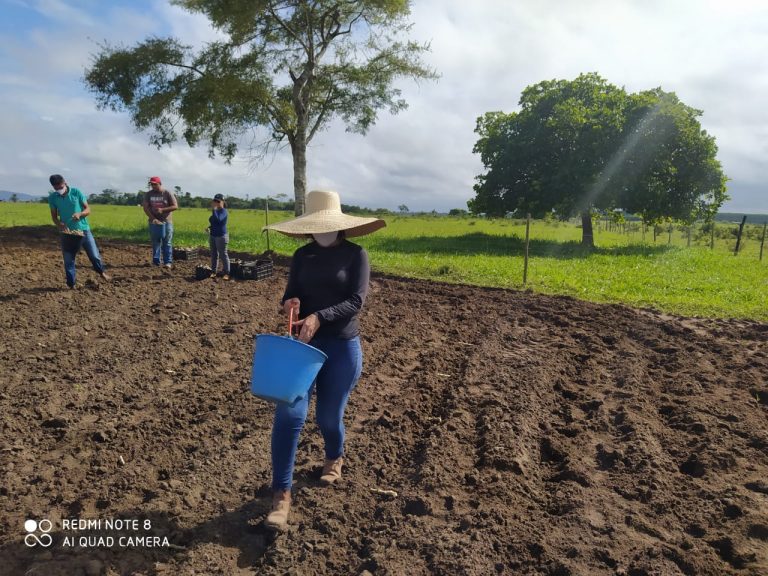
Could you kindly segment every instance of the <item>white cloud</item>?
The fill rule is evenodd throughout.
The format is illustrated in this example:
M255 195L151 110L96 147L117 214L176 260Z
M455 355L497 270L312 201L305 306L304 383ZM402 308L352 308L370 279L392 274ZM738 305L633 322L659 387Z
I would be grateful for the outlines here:
M155 10L167 24L167 28L152 35L169 36L182 39L184 44L199 47L205 44L225 37L224 35L212 28L206 17L197 13L191 13L161 0L155 0L154 5Z
M21 75L7 74L0 74L0 85L11 87L26 87L28 88L34 86L34 82L29 78L25 76Z
M381 110L378 122L366 137L346 133L338 120L315 138L308 152L308 186L338 188L345 203L394 208L405 203L412 211L465 207L481 165L472 151L476 118L488 110L515 110L523 88L544 79L569 78L594 70L611 82L634 91L660 86L676 93L685 103L703 110L702 125L716 137L733 199L725 208L768 212L768 197L758 185L768 170L768 110L762 98L768 91L768 70L763 61L768 49L768 13L758 1L677 0L584 0L576 3L557 0L416 0L413 4L413 38L431 43L432 51L424 59L442 75L438 82L399 83L411 108L394 117ZM169 183L198 194L224 193L250 197L292 192L293 177L290 150L286 150L254 167L243 154L230 165L207 157L205 149L189 149L182 143L159 151L148 145L147 135L135 133L126 115L99 111L81 83L83 72L101 42L130 45L149 36L175 36L197 47L220 37L205 19L159 0L133 5L127 2L37 0L13 3L44 13L49 22L0 37L0 158L0 188L25 192L45 192L48 171L71 169L67 177L89 192L111 187L130 192L145 187L147 176L159 174Z
M29 6L47 18L65 24L69 25L73 23L86 26L95 26L96 22L89 14L88 12L72 5L62 0L33 0L35 1L22 3Z

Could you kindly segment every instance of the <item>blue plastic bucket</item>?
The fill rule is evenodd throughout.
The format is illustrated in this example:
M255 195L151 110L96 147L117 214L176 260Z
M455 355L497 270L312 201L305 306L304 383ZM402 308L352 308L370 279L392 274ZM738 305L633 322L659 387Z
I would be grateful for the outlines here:
M309 345L289 337L265 334L255 336L251 383L251 391L256 397L275 402L283 402L291 404L306 395L327 357L325 353Z

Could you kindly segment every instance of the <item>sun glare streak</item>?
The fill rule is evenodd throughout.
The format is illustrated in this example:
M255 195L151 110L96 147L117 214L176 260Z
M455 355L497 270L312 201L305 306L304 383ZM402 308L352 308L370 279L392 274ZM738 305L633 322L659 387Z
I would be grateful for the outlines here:
M643 135L652 130L653 124L658 117L661 109L661 105L657 104L649 110L622 143L606 164L604 168L586 194L577 205L576 210L577 215L590 208L597 197L605 191L611 180L625 163L626 159L635 151Z

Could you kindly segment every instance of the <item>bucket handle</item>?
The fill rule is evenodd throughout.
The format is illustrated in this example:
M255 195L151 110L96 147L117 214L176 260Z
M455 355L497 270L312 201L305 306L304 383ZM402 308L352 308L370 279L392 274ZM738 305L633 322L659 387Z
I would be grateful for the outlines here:
M294 324L298 319L298 311L296 311L296 317L294 320L294 308L291 308L289 312L288 327L288 336L291 338L297 338L298 334L294 337L294 328L295 328Z
M289 308L288 329L288 335L289 337L293 337L293 308Z

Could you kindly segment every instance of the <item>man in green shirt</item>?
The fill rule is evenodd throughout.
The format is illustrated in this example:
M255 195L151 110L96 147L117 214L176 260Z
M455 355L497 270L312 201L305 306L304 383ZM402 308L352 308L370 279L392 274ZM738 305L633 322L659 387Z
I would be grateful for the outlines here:
M67 285L71 288L75 288L76 274L75 261L80 248L84 249L94 269L105 281L111 278L104 272L104 267L87 219L90 209L84 196L79 189L69 187L63 177L57 173L48 178L53 189L49 194L48 201L53 222L59 230Z

